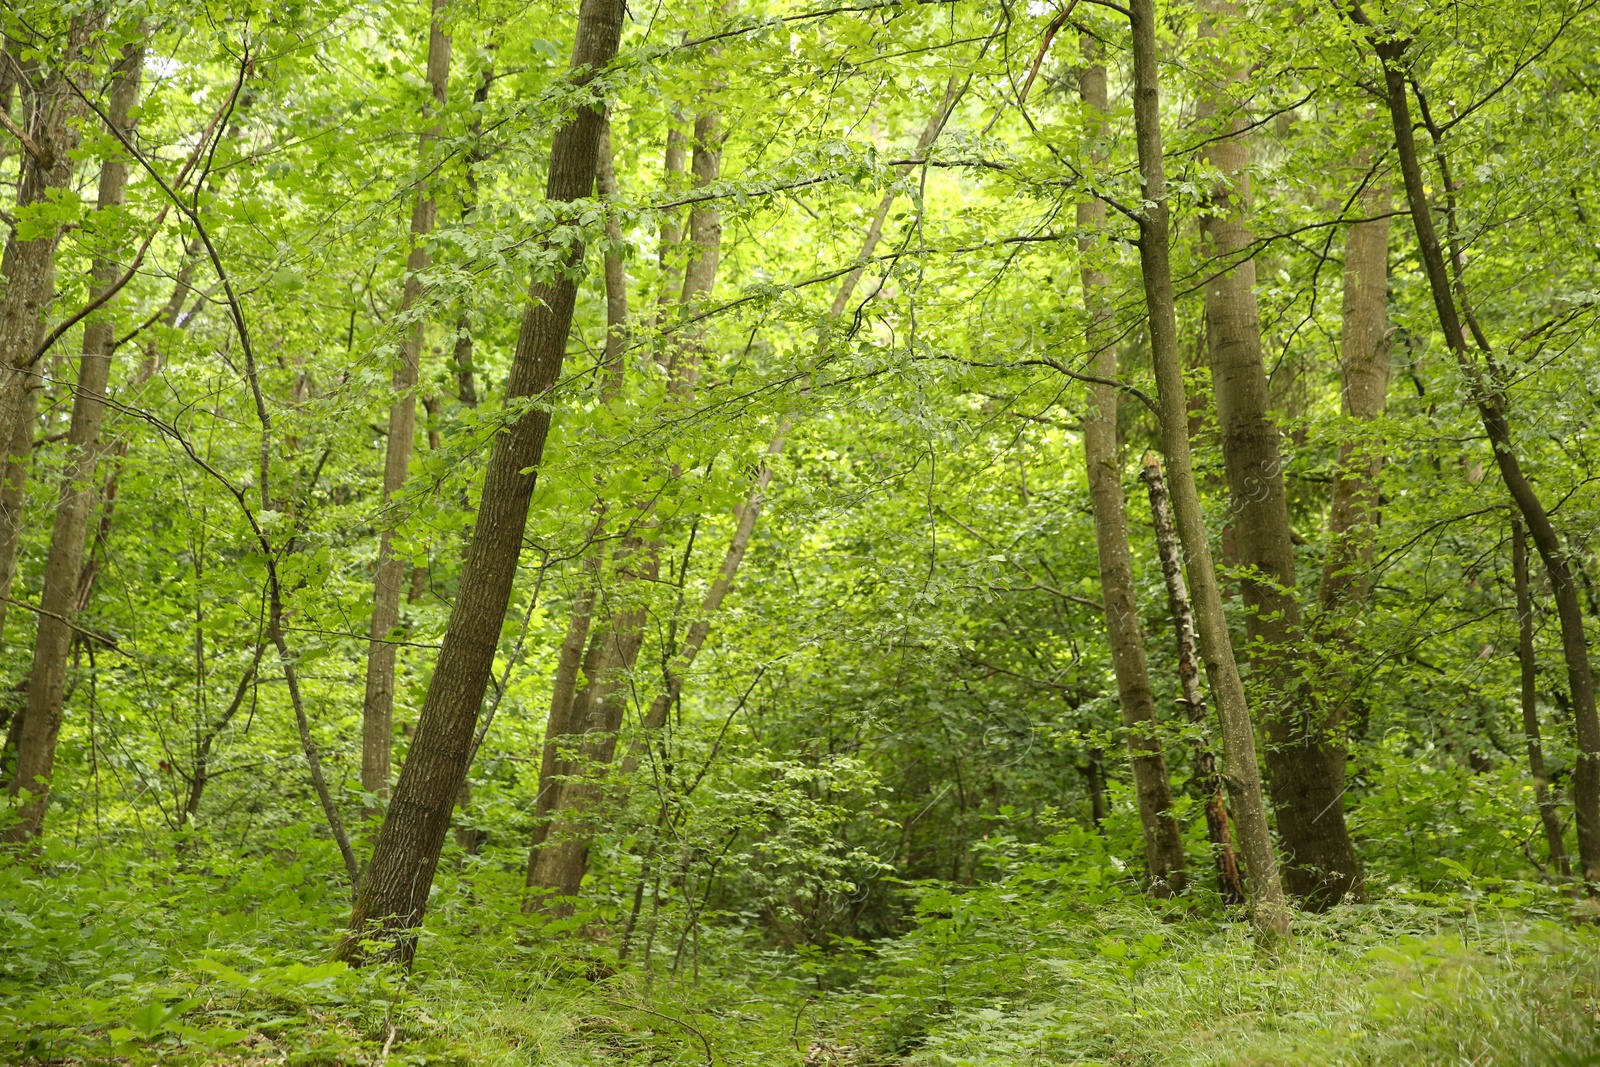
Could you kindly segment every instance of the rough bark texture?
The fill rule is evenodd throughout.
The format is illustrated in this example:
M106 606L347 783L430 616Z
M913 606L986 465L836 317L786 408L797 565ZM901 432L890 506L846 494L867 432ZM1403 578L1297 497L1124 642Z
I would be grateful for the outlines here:
M1546 840L1551 871L1563 880L1570 877L1570 865L1564 843L1560 817L1552 797L1545 768L1537 703L1537 666L1534 645L1533 607L1530 587L1525 530L1520 518L1512 516L1513 571L1519 634L1520 688L1522 718L1530 772L1534 783L1535 795Z
M1139 248L1157 387L1161 442L1179 535L1187 560L1203 662L1220 717L1225 748L1225 767L1242 857L1253 888L1252 917L1259 935L1267 942L1290 934L1292 916L1284 897L1265 810L1249 708L1232 648L1190 456L1187 399L1179 353L1169 248L1170 212L1166 193L1161 133L1156 18L1153 0L1132 0L1130 10L1133 33L1134 115L1144 202L1140 220Z
M17 784L37 795L11 833L23 837L40 832L60 725L79 583L89 519L95 499L95 478L114 338L114 318L104 309L89 319L83 334L80 363L47 561L24 722L19 736ZM129 116L138 97L143 59L143 46L126 47L115 70L108 117L119 128L129 133ZM118 156L103 161L98 186L97 212L106 212L122 203L127 176L127 162ZM91 263L91 298L105 291L121 273L116 260L102 255Z
M389 639L399 621L407 563L393 553L393 529L386 516L380 542L374 581L374 608L371 621L363 711L362 788L380 798L388 796L393 726L392 720L397 646ZM386 510L407 479L416 429L416 385L419 373L424 324L420 319L409 327L393 375L394 400L389 411L381 503ZM408 256L400 314L412 313L422 295L421 275L430 263L422 238L434 228L435 208L425 176L419 179L410 225L412 246ZM426 69L432 100L425 107L425 115L446 104L451 40L441 29L446 0L433 0ZM418 154L419 170L426 172L430 145L438 135L438 126L430 126L421 133Z
M1248 227L1250 149L1244 133L1244 119L1225 98L1243 74L1230 69L1199 108L1218 128L1206 155L1222 176L1202 223L1215 264L1204 289L1208 352L1239 560L1252 672L1269 741L1265 755L1283 854L1282 871L1285 888L1313 909L1333 905L1348 896L1364 898L1361 871L1343 818L1344 749L1332 739L1339 725L1304 681L1301 647L1304 636L1300 603L1296 591L1296 563L1283 480L1278 428L1269 411L1270 398L1262 356L1253 260L1245 257L1251 238ZM1201 0L1207 35L1225 40L1226 22L1238 16L1233 0Z
M1092 354L1090 371L1104 381L1090 384L1082 430L1109 644L1132 770L1152 894L1162 897L1183 889L1185 860L1181 834L1172 809L1172 792L1158 730L1154 694L1149 677L1128 539L1117 424L1116 349L1111 333L1112 312L1105 291L1106 275L1091 264L1105 224L1106 205L1097 198L1077 204L1077 224L1080 232L1081 280L1089 323L1085 339ZM1080 94L1090 117L1090 135L1098 137L1107 105L1106 73L1093 38L1084 36L1087 65L1080 73Z
M515 576L533 488L551 418L549 410L534 407L494 439L477 520L443 642L410 750L393 794L339 957L354 961L363 957L362 940L374 936L393 941L392 954L407 963L415 955L415 928L421 922L454 803L465 775L477 718ZM551 280L532 283L507 387L509 401L541 396L559 380L576 296L575 271L582 261L582 247L576 243L563 250L565 265ZM599 107L581 107L553 138L547 194L549 200L571 202L591 194L604 118ZM616 55L625 5L619 0L582 0L572 60L574 82L585 84Z
M1469 350L1426 191L1412 127L1405 70L1401 63L1407 42L1378 40L1374 49L1384 65L1386 95L1410 213L1442 332L1467 381L1487 434L1499 472L1546 567L1557 608L1579 754L1572 778L1581 876L1593 894L1600 885L1600 726L1577 586L1566 551L1534 486L1523 472L1507 417L1505 396L1487 380ZM1353 10L1358 21L1365 19L1358 6ZM1485 357L1493 357L1482 341Z
M0 633L4 629L21 534L23 496L30 458L39 381L33 355L40 341L44 317L54 294L54 254L62 231L57 227L32 240L19 240L15 227L8 238L0 266L4 287L0 302L0 441L8 445L4 488L0 492ZM42 78L36 65L29 64L31 84L22 85L31 119L26 131L39 152L22 151L17 196L18 212L44 202L69 185L74 170L70 154L80 139L72 121L83 113L82 104L58 72ZM73 17L58 70L72 70L80 61L99 19L90 13Z
M1217 873L1219 894L1225 904L1243 904L1247 899L1243 880L1233 848L1224 796L1224 785L1209 736L1205 699L1200 686L1196 629L1183 572L1177 536L1171 513L1170 500L1158 457L1147 453L1141 474L1147 486L1155 536L1176 635L1179 679L1187 718L1194 729L1195 785L1204 802L1208 836Z

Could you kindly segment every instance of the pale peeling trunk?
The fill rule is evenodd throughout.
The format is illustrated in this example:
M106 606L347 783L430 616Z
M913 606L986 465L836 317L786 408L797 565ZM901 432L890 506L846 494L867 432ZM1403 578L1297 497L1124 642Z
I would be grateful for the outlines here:
M1432 216L1410 116L1406 72L1402 64L1406 42L1376 42L1375 51L1384 64L1385 90L1411 218L1443 335L1470 388L1500 474L1545 565L1555 598L1579 754L1573 774L1573 794L1581 876L1591 894L1600 893L1600 725L1578 590L1566 550L1537 491L1523 470L1506 413L1507 400L1497 386L1486 380L1468 346L1445 258ZM1494 356L1484 341L1478 341L1486 358ZM1353 11L1358 20L1365 19L1358 6Z
M407 480L416 429L416 391L424 329L421 319L408 328L391 381L396 396L389 411L381 501L385 511L374 580L374 608L371 621L363 711L362 789L381 799L388 796L393 726L393 709L397 645L390 638L398 623L408 564L393 552L393 531L387 509ZM426 177L419 177L410 226L411 240L400 310L402 316L414 310L422 296L422 274L430 263L423 239L434 229L435 207ZM447 0L433 0L426 70L432 100L424 109L425 117L446 104L451 41L441 27ZM430 126L421 134L418 152L419 172L426 172L430 145L438 136L438 126Z
M4 285L0 303L0 439L7 447L4 488L0 490L0 631L3 635L22 533L24 495L31 455L39 376L35 366L35 351L42 339L45 315L54 295L54 255L62 233L57 226L32 240L19 240L15 227L8 238L0 265ZM82 103L59 75L50 75L40 85L24 86L24 93L35 100L27 133L40 154L25 149L21 155L17 205L20 210L49 200L53 192L67 188L73 176L72 152L80 140L73 121L83 113ZM71 69L80 61L99 20L95 15L78 15L71 22L62 68ZM21 777L11 784L14 792Z
M1193 472L1188 433L1188 405L1177 339L1175 300L1170 267L1170 210L1167 200L1161 132L1156 17L1153 0L1131 0L1134 84L1133 103L1144 204L1140 219L1139 245L1153 363L1158 388L1160 435L1178 531L1187 562L1202 658L1219 711L1225 748L1225 767L1242 857L1253 888L1252 916L1259 936L1268 942L1290 935L1293 917L1284 897L1265 809L1249 707L1232 649L1206 527Z
M62 716L68 662L88 525L96 494L95 479L115 331L110 311L104 309L90 318L84 330L80 363L45 573L26 709L18 746L18 782L39 797L25 808L16 835L40 833ZM115 71L108 118L118 128L130 133L129 116L138 98L143 58L143 46L127 46ZM127 177L127 162L114 156L103 161L98 186L97 211L103 212L122 203ZM112 258L96 258L91 267L91 299L115 283L121 270Z
M1328 907L1348 897L1364 899L1363 877L1343 818L1344 751L1333 738L1338 726L1303 680L1303 616L1296 588L1296 563L1283 479L1278 427L1269 411L1270 399L1262 353L1253 259L1245 258L1252 239L1246 221L1250 198L1250 152L1242 117L1231 113L1230 90L1242 89L1243 71L1229 71L1200 104L1201 119L1212 120L1214 140L1206 155L1222 176L1202 223L1214 261L1204 291L1208 352L1239 561L1251 663L1269 741L1265 755L1284 856L1282 871L1285 888L1312 908ZM1238 16L1233 0L1201 0L1204 33L1226 44L1227 23Z
M1117 375L1116 344L1111 338L1112 313L1105 292L1106 275L1091 265L1105 228L1106 205L1097 198L1077 204L1082 287L1089 320L1085 339L1092 354L1090 371L1104 381L1089 385L1083 428L1083 443L1096 536L1098 560L1108 639L1130 757L1152 895L1166 896L1183 888L1185 860L1181 834L1172 809L1171 785L1159 735L1154 695L1149 677L1128 539L1117 428L1118 391L1110 383ZM1090 137L1098 137L1107 105L1106 75L1095 40L1083 37L1087 65L1080 75L1081 96L1089 117Z
M1142 472L1150 503L1155 536L1176 637L1179 680L1187 718L1195 731L1194 748L1195 768L1194 783L1204 802L1208 837L1218 878L1219 895L1225 904L1242 904L1248 899L1233 847L1224 797L1224 785L1210 740L1205 698L1201 689L1196 624L1183 573L1178 541L1170 507L1170 498L1157 456L1152 453L1145 456Z
M338 956L351 961L363 959L362 940L374 936L394 942L388 954L410 962L457 794L465 778L480 707L489 678L516 574L533 490L551 420L550 411L532 407L493 441L479 511L443 642L413 740L382 824L372 859ZM571 269L582 263L583 247L576 243L559 251L564 263L550 281L533 281L507 384L507 401L544 395L559 381L577 293ZM583 106L553 136L546 196L551 201L572 202L592 194L604 117L599 107ZM622 0L583 0L572 57L573 81L584 86L616 56L623 19Z

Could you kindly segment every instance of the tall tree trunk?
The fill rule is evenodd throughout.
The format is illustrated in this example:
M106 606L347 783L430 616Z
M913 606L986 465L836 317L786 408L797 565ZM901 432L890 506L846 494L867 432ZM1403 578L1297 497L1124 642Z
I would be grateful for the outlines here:
M1153 689L1149 678L1128 539L1117 423L1117 358L1105 274L1092 264L1105 227L1106 204L1094 197L1077 204L1082 285L1088 320L1086 340L1092 355L1090 369L1101 381L1089 384L1083 427L1083 439L1109 645L1129 751L1152 895L1166 896L1182 889L1186 881L1183 841L1172 807L1171 786L1159 736ZM1088 117L1087 132L1092 141L1100 139L1107 105L1106 73L1095 38L1083 35L1085 66L1080 75L1080 92ZM1102 154L1095 150L1093 163L1103 163Z
M1520 518L1514 515L1512 521L1513 572L1519 632L1520 689L1522 718L1530 772L1553 871L1563 880L1570 878L1571 870L1564 843L1560 818L1550 791L1544 760L1537 702L1537 667L1534 644L1533 606L1530 587L1525 528Z
M1225 747L1225 769L1241 851L1253 889L1252 916L1259 936L1268 942L1291 934L1292 916L1283 894L1264 804L1249 708L1230 642L1221 596L1193 471L1189 445L1187 399L1178 347L1174 293L1170 267L1170 209L1167 201L1160 120L1159 79L1154 0L1131 0L1134 86L1133 101L1143 200L1138 216L1140 257L1159 402L1160 436L1180 539L1186 556L1202 656L1213 696L1218 705Z
M548 819L540 824L529 860L525 886L534 891L525 899L524 908L537 908L547 898L553 915L568 915L587 866L588 848L596 830L589 813L602 800L604 775L611 764L630 689L624 677L633 670L643 642L646 613L641 607L626 607L613 613L590 639L594 666L582 699L574 701L560 746L571 748L580 737L575 758L552 768L552 780L541 783L540 796L550 798ZM688 255L678 306L686 313L706 299L714 288L721 250L721 216L713 201L696 205L690 214ZM720 114L711 109L696 116L691 166L695 188L706 188L720 178L722 133ZM668 387L679 402L691 400L705 352L705 325L700 325L670 354ZM618 549L618 576L626 587L639 579L653 581L659 571L659 543L631 536ZM608 323L607 361L610 366L612 337L626 335L624 286L623 321ZM602 153L598 182L604 194L608 176L615 190L609 150ZM619 368L607 370L614 381ZM621 282L621 261L615 267ZM673 478L682 473L674 466Z
M1296 563L1283 480L1278 428L1268 410L1270 399L1262 355L1253 259L1246 258L1251 239L1247 226L1250 152L1243 118L1228 101L1228 90L1241 84L1245 74L1223 58L1224 74L1200 105L1201 115L1217 125L1206 155L1222 176L1202 223L1216 264L1204 290L1209 359L1239 560L1251 664L1269 741L1265 755L1284 856L1282 871L1285 888L1312 909L1330 906L1349 896L1364 898L1362 875L1344 820L1345 759L1342 746L1334 743L1338 706L1323 708L1303 679L1301 606L1296 591ZM1201 0L1203 31L1228 49L1226 22L1238 18L1235 0Z
M634 739L620 771L624 781L631 776L650 734L665 725L669 711L680 695L686 676L710 632L711 620L731 589L759 517L772 473L771 460L784 449L791 424L787 418L780 421L745 502L736 508L736 525L718 572L700 606L699 616L691 623L682 645L666 667L664 685L641 717L641 736ZM829 309L828 324L834 323L844 311L880 239L885 221L898 193L891 190L881 198L864 239L859 266L846 276ZM936 139L965 85L952 77L939 106L920 136L915 154L920 157ZM561 886L579 886L585 869L590 836L570 836L559 881ZM590 806L599 798L592 784L585 785L581 803ZM547 875L535 870L536 856L530 860L530 885ZM829 340L826 325L818 338L819 351ZM686 293L690 272L686 270Z
M362 960L362 940L376 936L394 941L389 954L409 964L456 797L465 776L475 727L517 569L530 501L551 419L550 411L532 407L494 441L488 462L479 512L438 660L418 722L416 733L381 827L369 870L353 909L348 932L337 953L340 959ZM548 392L559 379L575 303L576 285L572 273L582 262L583 247L577 242L556 250L562 262L549 281L533 281L508 380L508 400L536 397ZM552 139L547 199L570 203L592 194L604 115L600 105L581 106ZM584 87L616 56L623 16L622 0L582 0L573 52L571 80Z
M558 656L544 738L529 859L525 884L532 887L536 858L547 837L551 815L560 798L561 783L573 767L566 754L576 735L584 734L588 715L586 703L574 716L580 674L588 687L602 670L606 639L603 629L590 638L603 557L601 549L591 548L584 562L584 571ZM617 250L622 238L619 219L608 213L607 234L611 246L604 263L607 298L607 332L602 364L606 400L618 395L623 382L622 356L628 332L625 267ZM608 123L602 137L597 163L596 188L601 197L613 197L618 192ZM685 160L680 146L674 148L676 131L669 135L666 175L682 174ZM603 504L598 505L589 540L592 544L601 540L607 512ZM668 242L674 247L682 239L676 228L662 222L663 266ZM530 897L524 900L525 910L537 903Z
M1391 196L1388 183L1378 178L1358 201L1369 220L1352 225L1346 235L1341 328L1341 407L1345 418L1367 424L1383 415L1391 366L1386 314ZM1369 591L1367 569L1371 563L1378 504L1378 477L1382 461L1380 438L1364 427L1340 442L1329 520L1329 542L1318 595L1324 612L1365 604Z
M13 227L0 262L5 288L0 300L0 440L8 447L4 487L0 491L0 634L4 628L22 531L24 491L31 453L38 384L34 355L54 292L54 254L62 232L57 225L38 237L22 241ZM82 104L65 84L64 75L55 72L39 84L22 86L33 102L28 132L31 143L21 155L17 200L19 212L48 201L53 193L68 187L74 173L70 154L79 142L74 120L83 112ZM56 70L73 70L80 62L100 19L88 13L71 18L65 50Z
M390 638L399 620L407 563L394 554L392 519L384 514L374 581L374 608L371 621L363 712L362 789L381 799L388 796L393 726L392 720L397 646ZM386 510L406 483L416 430L416 391L425 323L420 318L408 328L393 375L394 398L389 412L381 504ZM417 190L411 220L411 243L400 309L401 316L414 312L422 296L422 274L430 263L423 239L435 226L435 206L426 176L430 146L440 133L437 125L426 127L419 138ZM424 105L425 120L447 103L451 39L442 29L447 0L433 0L426 68L432 99Z
M473 96L473 119L470 127L473 143L468 155L464 179L466 190L462 206L462 218L467 218L476 207L478 194L477 167L488 154L481 141L483 108L494 80L492 64L485 67ZM463 307L458 313L452 357L458 392L456 397L463 407L475 410L479 401L474 362L474 337L467 309ZM471 806L470 765L469 776L464 778L457 800L457 807L464 817L457 822L455 833L456 844L469 855L475 855L482 846L485 835L466 823L465 817ZM463 506L470 503L463 493ZM462 544L463 551L468 543L464 540Z
M114 338L114 321L104 309L90 319L84 331L78 377L67 438L67 447L48 555L26 706L18 743L15 788L26 788L36 795L7 834L17 840L41 832L62 714L68 660L89 517L95 497L95 476ZM118 128L130 133L129 118L138 96L143 59L142 44L126 46L115 69L108 117ZM114 155L103 162L98 185L97 212L105 213L122 203L127 176L127 161ZM91 266L91 298L107 291L120 273L117 261L109 255L97 256Z
M466 190L462 206L463 219L467 218L476 207L478 194L477 167L488 154L481 140L481 116L495 77L491 64L483 70L479 85L473 94L474 116L471 126L473 145L469 153L464 179ZM474 339L468 310L464 306L458 314L452 357L458 386L458 400L465 408L476 409L479 401L474 362Z
M1578 591L1566 550L1536 490L1523 471L1506 414L1507 401L1499 385L1488 380L1470 352L1442 247L1435 227L1413 133L1403 57L1409 41L1377 37L1373 48L1383 63L1386 95L1410 213L1442 333L1468 384L1502 478L1545 565L1556 603L1579 752L1573 776L1573 796L1577 827L1580 874L1592 894L1600 890L1600 725ZM1474 338L1493 367L1493 353L1482 336ZM1358 4L1351 9L1357 21L1370 26ZM1465 292L1465 280L1458 275L1456 285Z
M1152 453L1145 457L1142 473L1150 502L1154 531L1176 635L1179 679L1187 717L1195 732L1194 748L1195 768L1194 782L1204 802L1208 836L1217 873L1219 894L1225 904L1234 905L1246 902L1246 892L1232 843L1224 797L1224 785L1209 736L1205 699L1200 687L1196 631L1192 608L1184 579L1177 537L1171 513L1170 500L1158 458Z

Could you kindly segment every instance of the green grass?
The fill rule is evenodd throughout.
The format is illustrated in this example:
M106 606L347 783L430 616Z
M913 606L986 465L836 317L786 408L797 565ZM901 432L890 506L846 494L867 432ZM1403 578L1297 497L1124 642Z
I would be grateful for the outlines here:
M593 1065L752 1064L893 1063L914 1067L1049 1064L1183 1065L1600 1064L1600 930L1570 917L1568 902L1539 892L1412 895L1393 888L1376 903L1299 918L1296 940L1269 957L1256 950L1245 926L1204 897L1169 903L1139 899L1091 841L1077 838L1034 852L987 888L913 887L919 919L905 937L868 946L840 941L830 951L776 952L727 923L702 930L699 983L658 956L654 970L614 966L615 948L602 927L558 936L517 913L514 875L487 865L444 876L414 975L378 967L355 972L326 962L346 906L329 844L288 830L269 849L240 852L188 843L185 852L47 852L40 872L14 864L0 867L0 1063L12 1064Z

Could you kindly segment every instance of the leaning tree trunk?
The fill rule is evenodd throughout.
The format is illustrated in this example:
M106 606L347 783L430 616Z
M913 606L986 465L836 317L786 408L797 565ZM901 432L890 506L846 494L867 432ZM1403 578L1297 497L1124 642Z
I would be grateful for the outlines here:
M551 419L548 409L530 406L505 432L496 435L486 470L480 508L440 652L409 751L380 830L370 867L353 909L348 932L336 955L355 962L364 958L363 940L377 936L394 942L387 953L409 964L456 797L465 777L476 723L516 574L529 506ZM544 395L559 381L577 293L573 274L582 262L583 245L575 240L568 247L552 249L561 260L550 281L533 281L507 384L507 404ZM591 195L604 117L602 104L595 100L577 110L552 138L547 199L569 203ZM625 5L619 0L582 0L572 58L572 82L583 88L616 56Z
M54 294L54 255L62 230L54 225L38 236L23 241L13 226L0 263L5 288L0 301L0 441L6 448L5 486L0 491L0 634L4 628L22 532L24 490L32 448L33 424L37 401L38 377L34 364L45 315ZM18 213L45 202L69 185L74 172L70 154L79 142L74 120L84 112L80 101L65 84L65 75L55 73L38 84L22 86L32 101L29 140L21 157L17 199ZM86 14L72 18L64 55L57 70L73 70L81 60L99 18ZM12 782L13 791L26 783L20 776Z
M1131 0L1134 87L1133 103L1143 203L1139 213L1139 246L1153 363L1158 387L1160 434L1179 535L1187 560L1202 656L1213 696L1217 700L1225 747L1225 773L1231 796L1241 851L1254 892L1252 915L1259 936L1268 942L1290 935L1292 915L1284 897L1265 810L1249 708L1232 648L1189 451L1187 398L1178 346L1174 295L1170 264L1170 209L1167 201L1160 120L1158 59L1154 0Z
M61 720L68 662L89 518L95 498L95 477L115 331L111 314L106 309L89 318L82 340L80 365L68 433L65 464L59 488L47 562L24 721L18 746L18 779L38 797L26 809L16 833L37 834L41 828ZM142 45L127 45L115 72L108 118L118 128L130 133L129 118L138 96L144 55ZM98 186L97 213L122 204L127 175L127 161L115 155L103 161ZM96 256L91 267L91 299L105 292L116 280L121 268L110 254Z
M1327 907L1349 896L1364 897L1361 871L1343 818L1344 750L1331 739L1337 726L1304 680L1302 611L1296 591L1296 564L1283 480L1278 428L1268 410L1270 398L1262 356L1254 261L1248 257L1251 238L1244 219L1249 207L1249 148L1242 119L1226 101L1228 90L1244 79L1225 58L1218 64L1227 71L1200 109L1219 126L1206 155L1222 176L1202 223L1216 264L1204 290L1208 351L1246 608L1246 632L1269 741L1265 756L1284 855L1284 887L1311 908ZM1238 17L1235 0L1201 0L1206 32L1227 49L1226 28L1218 22Z
M1536 800L1549 853L1551 868L1563 880L1571 877L1570 865L1564 842L1561 821L1551 794L1545 767L1537 702L1537 667L1534 644L1533 607L1530 587L1525 529L1519 517L1512 517L1513 577L1518 618L1521 710L1530 771L1534 784Z
M1556 603L1579 755L1573 773L1573 796L1577 828L1580 873L1591 893L1600 892L1600 725L1577 585L1566 550L1535 488L1522 468L1506 413L1507 401L1499 385L1487 380L1468 347L1449 272L1432 215L1414 137L1403 58L1408 42L1394 39L1374 40L1374 51L1383 63L1386 95L1411 218L1442 333L1469 386L1503 480L1544 563ZM1485 338L1476 339L1487 360L1494 358ZM1351 9L1357 21L1366 24L1366 16L1358 5ZM1465 280L1458 275L1455 285L1465 293Z
M440 133L438 125L426 127L419 137L417 190L411 218L411 245L399 314L417 314L417 321L409 326L393 376L395 396L389 412L381 502L386 510L407 481L416 428L416 392L424 327L417 305L422 297L422 275L430 261L422 239L434 228L435 208L426 176L430 146ZM374 580L374 608L371 621L363 709L362 790L382 799L388 795L393 727L392 721L397 647L391 636L398 622L408 562L394 554L392 521L385 514ZM446 104L452 39L442 31L446 0L433 0L426 68L431 97L424 105L425 120Z
M1090 370L1101 380L1090 384L1083 424L1083 439L1109 645L1129 751L1152 895L1166 896L1185 887L1183 840L1172 807L1171 787L1158 729L1154 695L1149 677L1128 539L1118 442L1116 377L1117 359L1105 274L1091 264L1098 244L1104 239L1106 205L1096 197L1077 204L1082 284L1088 319L1086 339L1091 354ZM1080 75L1080 91L1087 115L1087 135L1094 141L1101 136L1107 104L1106 74L1095 39L1083 36L1086 65ZM1103 154L1095 150L1092 162L1103 163Z
M1183 575L1180 553L1170 507L1170 499L1158 458L1152 453L1145 456L1142 475L1147 487L1156 541L1176 635L1178 671L1187 718L1194 730L1195 785L1204 802L1208 836L1218 877L1219 895L1225 904L1234 905L1246 903L1246 892L1232 843L1224 797L1224 785L1209 736L1205 700L1200 687L1196 631L1192 608Z

